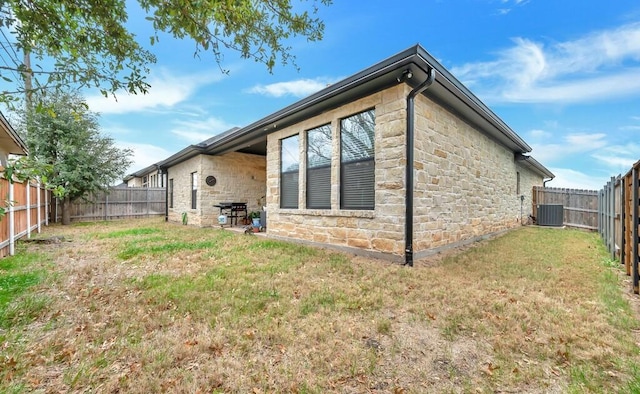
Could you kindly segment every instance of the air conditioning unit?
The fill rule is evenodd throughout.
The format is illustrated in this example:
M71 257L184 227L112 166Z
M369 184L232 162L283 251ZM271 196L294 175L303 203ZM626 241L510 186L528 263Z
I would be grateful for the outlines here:
M559 227L563 226L563 216L564 212L563 205L549 204L543 205L537 205L537 224L541 226L555 226Z

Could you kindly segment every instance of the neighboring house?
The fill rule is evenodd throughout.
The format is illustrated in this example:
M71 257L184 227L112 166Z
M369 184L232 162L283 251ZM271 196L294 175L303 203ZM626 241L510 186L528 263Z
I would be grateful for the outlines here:
M531 147L418 44L417 45L241 129L231 130L204 143L189 147L158 164L167 175L169 199L167 219L178 222L185 211L191 224L215 226L218 212L214 204L224 201L245 201L252 210L260 208L265 195L268 217L267 233L271 237L301 241L400 260L408 264L435 251L465 243L521 225L531 213L531 188L554 176L551 172L527 154ZM217 182L207 185L206 178L214 176Z
M128 175L123 179L123 183L128 187L145 187L143 188L151 187L155 188L160 186L160 188L165 187L165 182L164 178L159 170L159 164L154 164L149 166L138 171Z
M0 165L4 167L7 163L8 156L12 154L17 155L27 155L28 151L25 143L22 139L8 122L2 113L0 113Z

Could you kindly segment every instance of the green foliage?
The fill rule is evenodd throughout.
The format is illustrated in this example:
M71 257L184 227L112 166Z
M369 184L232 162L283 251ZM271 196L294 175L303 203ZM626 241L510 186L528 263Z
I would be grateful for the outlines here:
M41 259L41 255L33 253L20 253L16 255L3 258L0 262L0 328L5 328L13 326L21 322L30 320L37 315L44 308L45 300L32 296L24 296L29 288L41 282L43 276L41 272L33 270L32 265Z
M131 236L146 235L152 234L156 234L160 232L160 230L155 228L135 228L133 229L123 230L111 232L103 235L100 235L99 238L119 238Z
M90 193L105 189L112 183L121 178L131 161L132 151L115 147L112 139L101 134L96 114L89 111L83 99L79 96L69 93L57 92L40 100L51 110L24 114L27 126L27 143L31 156L31 166L37 168L54 188L54 193L59 198L78 199Z
M0 77L13 87L0 93L0 102L10 103L23 96L24 92L40 94L46 91L69 87L98 87L105 96L116 92L145 93L149 87L146 80L150 65L157 59L146 47L146 38L142 42L127 30L128 8L133 5L121 0L87 0L83 2L42 0L29 1L7 0L0 4L0 28L5 38L16 40L2 47L8 60L0 70ZM283 65L295 61L286 40L299 35L311 41L321 40L324 25L317 15L319 4L329 5L332 0L311 0L308 5L303 1L285 0L227 1L211 0L197 1L181 0L168 2L159 0L137 0L155 30L148 40L152 46L159 41L159 32L166 32L179 39L186 38L194 41L196 57L202 52L210 52L220 67L226 50L238 51L243 58L249 58L263 64L271 71L279 59ZM35 65L25 61L19 51L33 54ZM20 80L34 80L22 86Z

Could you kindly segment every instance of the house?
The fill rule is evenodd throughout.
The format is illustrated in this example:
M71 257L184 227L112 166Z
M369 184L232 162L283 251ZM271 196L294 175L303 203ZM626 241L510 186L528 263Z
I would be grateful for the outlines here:
M123 179L123 183L128 187L145 187L143 188L152 187L165 187L165 182L164 178L159 170L159 164L153 164L151 165L131 174L128 175Z
M0 113L0 165L4 167L6 166L9 155L26 155L28 151L26 144L18 134L8 122L2 113Z
M532 187L555 175L528 154L532 148L423 48L416 45L241 129L231 130L196 146L189 147L160 163L161 170L167 173L169 200L167 220L178 221L184 211L189 217L189 223L205 226L215 225L218 212L215 203L222 201L247 201L251 210L260 208L265 195L268 218L267 234L271 237L333 247L413 264L413 260L446 248L466 243L519 226L525 222L531 212Z
M171 221L182 221L184 213L188 223L205 227L217 225L220 209L215 206L222 202L239 202L247 204L247 212L262 210L265 201L266 183L266 138L250 144L241 144L231 149L224 148L224 142L236 135L241 129L233 128L198 144L187 147L166 159L158 163L167 179L167 219Z

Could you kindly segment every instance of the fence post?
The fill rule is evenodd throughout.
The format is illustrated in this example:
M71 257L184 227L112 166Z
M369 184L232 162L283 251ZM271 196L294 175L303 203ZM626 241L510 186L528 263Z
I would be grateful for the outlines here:
M9 239L9 253L12 257L15 253L15 218L14 195L14 184L10 178L9 181Z
M640 291L639 287L638 268L638 218L638 186L639 188L638 179L638 171L635 165L632 170L632 209L632 259L632 274L633 292L637 295Z
M39 179L38 180L36 184L37 186L37 202L36 200L37 208L37 232L40 233L41 231L41 185Z
M104 204L105 210L104 215L105 219L103 220L107 221L108 219L108 213L109 201L109 197L108 193L105 192L105 206Z
M146 203L146 216L148 219L149 215L150 209L149 193L149 189L147 186L145 195Z
M620 222L621 234L620 257L620 263L625 265L626 252L625 254L626 242L626 236L625 238L626 230L626 214L625 210L626 204L626 195L625 190L626 188L625 183L625 178L624 176L620 178L620 185L621 189L620 196Z
M27 178L25 187L26 195L26 222L27 238L31 238L31 208L30 187L31 187L29 178L28 180Z
M608 242L607 231L608 227L607 220L606 214L607 216L607 194L608 182L604 185L603 191L602 204L603 208L602 215L603 215L602 220L602 237L606 247L608 248Z
M610 251L612 260L615 259L616 246L615 239L615 183L616 177L612 176L611 178L610 199L610 207L609 205L610 213L610 219L609 223L610 229L611 247Z

